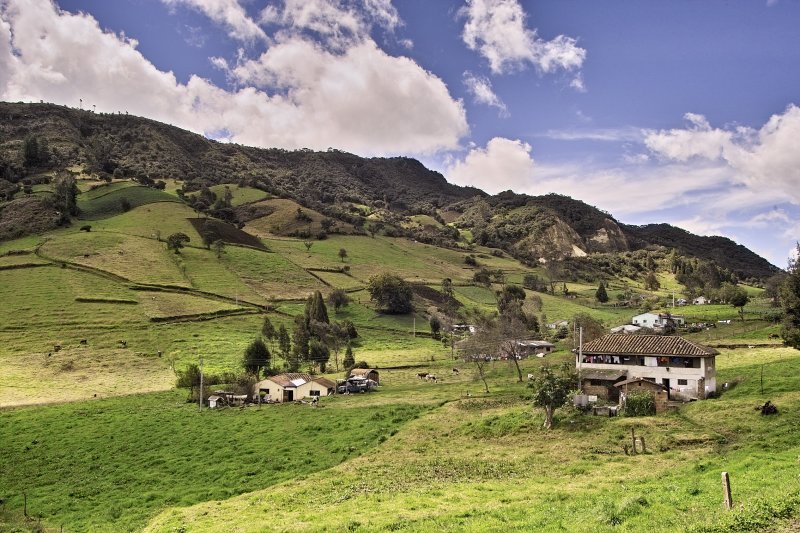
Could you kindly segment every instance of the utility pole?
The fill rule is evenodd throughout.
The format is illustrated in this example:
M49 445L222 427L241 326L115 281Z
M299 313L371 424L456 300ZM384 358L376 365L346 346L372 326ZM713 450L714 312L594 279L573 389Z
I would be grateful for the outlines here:
M203 366L203 358L204 357L200 356L200 380L199 403L199 411L202 412L203 406L203 389L204 385Z
M581 373L583 354L582 347L583 349L583 327L579 327L579 336L578 359L578 382L579 390L581 387Z

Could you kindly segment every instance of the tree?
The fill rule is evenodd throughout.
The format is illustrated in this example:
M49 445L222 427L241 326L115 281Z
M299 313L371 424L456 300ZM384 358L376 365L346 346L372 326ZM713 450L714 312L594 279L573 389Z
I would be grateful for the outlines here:
M269 368L271 356L267 347L260 338L252 341L249 346L245 349L244 355L242 361L242 366L246 372L257 377L262 369Z
M70 173L62 172L56 178L54 184L53 207L60 212L62 222L67 222L70 216L78 215L78 210L76 198L78 193L78 187L75 179Z
M606 303L609 299L604 283L601 281L595 294L596 299L601 303Z
M218 239L213 242L211 246L218 260L224 252L225 254L225 243L220 239Z
M429 324L431 331L433 337L437 339L439 338L441 327L441 322L438 316L434 314L432 314L429 319Z
M369 225L368 230L372 238L383 229L384 225L383 223L379 222L374 222Z
M265 316L262 324L261 333L264 338L268 340L273 347L274 351L274 342L277 337L277 332L272 323L269 316Z
M441 284L441 291L444 296L448 298L454 298L454 294L453 283L451 278L443 278Z
M340 248L338 255L340 258L343 263L344 261L344 260L347 256L347 252L345 248Z
M781 336L786 344L796 349L800 349L800 244L798 244L796 250L796 254L794 258L790 259L787 270L788 274L781 285L780 292L780 299L782 308L784 315L781 332Z
M380 309L386 312L399 314L411 312L413 308L412 306L413 294L411 287L407 282L398 276L392 274L384 273L370 277L367 289L371 298L378 305Z
M281 324L278 330L277 336L278 346L282 357L286 360L288 360L291 350L291 340L288 332L285 325Z
M343 361L343 365L346 371L348 372L354 367L355 363L354 355L350 344L348 344L346 349L345 354Z
M23 150L24 164L27 167L35 167L39 166L40 160L39 142L38 137L34 135L31 135L25 138Z
M346 291L340 288L336 288L330 293L328 297L328 304L332 306L337 314L341 308L347 306L351 301L349 296Z
M741 320L744 321L744 307L749 301L749 297L745 289L740 287L736 287L736 291L731 295L728 301L733 307L738 308Z
M309 357L309 344L311 337L310 332L302 316L295 317L295 327L292 336L293 338L291 355L287 360L288 367L290 372L294 372L298 370L301 362L308 361Z
M483 382L485 393L489 393L488 383L486 379L486 373L492 361L492 353L496 340L494 332L485 327L481 327L478 332L466 339L461 345L459 349L462 360L466 363L474 366L476 377Z
M206 248L210 250L211 246L215 241L215 234L209 230L204 227L201 233L201 237L203 244Z
M645 277L644 282L644 286L645 290L654 291L658 291L660 288L660 283L657 278L654 272L650 271Z
M306 322L308 324L315 322L329 324L330 322L325 303L321 293L318 289L307 299L305 312Z
M543 408L545 412L544 429L551 429L553 425L553 416L556 409L565 405L569 399L570 395L577 387L577 377L571 364L566 364L558 371L554 371L550 366L542 366L529 382L528 386L532 392L534 406Z
M311 362L319 366L320 372L325 372L326 366L330 358L330 351L326 344L316 339L312 339L309 344L309 358Z
M575 326L575 332L576 338L573 339L573 345L577 348L578 338L578 332L580 328L583 328L583 342L585 343L605 335L605 328L601 322L590 315L583 313L579 313L573 317L572 321Z
M313 241L304 241L303 243L307 251L308 253L314 244Z
M336 225L336 221L330 218L326 218L321 219L320 223L322 230L326 232L330 232L332 228Z
M179 232L171 234L167 238L167 249L174 250L175 255L180 253L180 249L184 247L184 244L190 242L190 238L186 234Z
M474 283L482 285L486 287L490 287L491 283L491 271L484 267L482 267L473 274L473 281Z

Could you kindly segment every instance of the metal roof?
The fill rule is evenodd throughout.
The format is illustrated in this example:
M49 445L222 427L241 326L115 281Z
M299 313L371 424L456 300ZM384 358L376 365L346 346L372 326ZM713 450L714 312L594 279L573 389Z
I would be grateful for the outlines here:
M618 379L627 375L627 370L609 370L587 369L582 369L580 374L581 379L593 379L611 381L615 381Z
M676 336L608 334L583 345L583 355L637 355L660 356L705 357L719 354L717 350L693 342Z

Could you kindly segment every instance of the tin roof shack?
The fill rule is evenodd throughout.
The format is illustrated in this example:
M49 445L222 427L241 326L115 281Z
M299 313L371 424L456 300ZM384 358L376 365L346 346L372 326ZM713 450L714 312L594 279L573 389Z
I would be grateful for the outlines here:
M632 378L617 383L613 386L620 390L620 403L624 409L627 394L634 392L646 392L653 395L656 413L657 414L663 413L667 411L669 398L669 393L666 386L643 378Z
M584 370L580 373L580 388L583 393L590 396L596 396L597 399L616 403L619 399L619 390L613 386L620 381L625 379L627 374L626 370L622 369L610 370L603 370L590 369Z
M286 373L269 377L259 382L254 385L254 394L260 395L263 402L289 402L308 397L328 396L334 393L336 384L332 380L322 377L314 377L308 374L298 373Z
M666 386L669 399L680 399L684 400L705 399L708 395L716 392L715 356L719 354L716 350L676 336L607 334L584 345L582 351L583 357L576 355L576 365L581 376L590 371L604 370L609 371L625 371L625 379L640 378ZM609 391L609 397L615 393Z
M519 340L517 343L521 357L526 357L535 354L537 355L542 354L548 354L554 351L555 347L552 343L540 340Z
M367 369L355 368L350 371L348 378L357 377L362 377L373 381L377 384L380 384L379 376L379 372L375 369Z

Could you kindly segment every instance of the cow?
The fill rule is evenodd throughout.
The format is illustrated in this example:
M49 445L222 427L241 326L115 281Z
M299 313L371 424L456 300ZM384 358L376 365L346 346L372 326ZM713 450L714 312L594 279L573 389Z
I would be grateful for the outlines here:
M127 347L127 341L125 340L119 340L118 342L123 348Z
M88 345L88 340L86 339L81 339L80 341L80 345Z
M535 378L534 374L528 373L527 376L527 380L529 381Z
M431 381L432 381L435 383L437 382L437 378L436 376L432 374L428 374L426 377L426 380Z
M452 373L455 375L459 375L459 369L454 367L453 369L452 367Z
M54 344L53 347L53 351L56 352L60 351L61 347L61 345L59 344Z
M424 379L428 378L429 374L426 372L421 372L423 373L418 373L417 376L420 379Z

